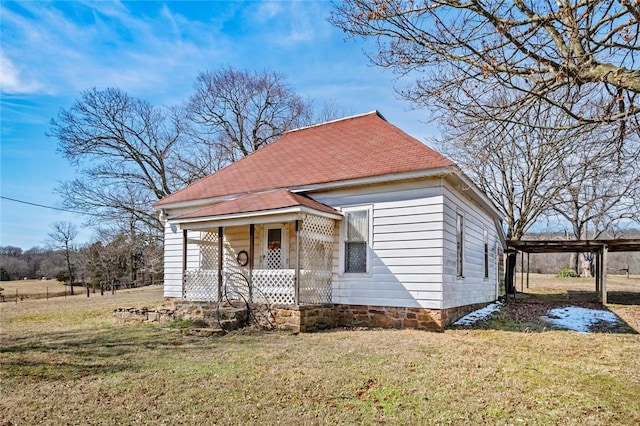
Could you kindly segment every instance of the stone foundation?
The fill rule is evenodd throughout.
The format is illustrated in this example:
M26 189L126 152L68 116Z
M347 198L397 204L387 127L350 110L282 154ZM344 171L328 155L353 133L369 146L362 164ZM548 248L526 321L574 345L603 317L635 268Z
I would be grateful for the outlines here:
M339 327L361 327L428 330L433 331L443 331L445 327L470 312L483 307L486 303L469 305L445 309L435 309L408 307L392 307L361 305L339 305L333 304L311 305L256 305L252 316L261 326L294 332L311 332ZM201 321L215 327L222 323L224 329L229 330L245 326L248 316L245 307L224 306L220 308L221 320L217 320L216 303L208 302L191 302L179 299L168 299L167 304L172 308L153 311L145 309L121 308L114 311L114 316L124 320L170 322L179 319Z
M361 305L336 305L336 315L340 326L390 328L401 329L405 328L438 331L443 328L440 310L420 308L388 307Z
M202 322L211 327L220 327L226 330L232 330L244 327L247 323L248 317L246 307L244 303L238 303L236 304L222 303L218 310L216 302L197 302L181 300L172 300L175 311L176 317L182 319Z
M169 323L173 321L177 318L174 309L162 309L150 310L146 308L140 308L127 307L123 308L116 308L114 311L114 318L124 321L147 322Z
M272 307L270 312L272 324L278 329L296 332L310 332L338 327L361 327L428 330L433 331L443 331L446 326L470 312L483 307L486 303L477 304L440 310L441 309L390 307L362 305L335 305L331 304L291 306L282 305Z
M157 309L151 310L147 308L138 308L128 307L115 309L113 314L116 319L123 321L150 322L167 323L177 320L190 320L203 325L207 328L230 330L237 329L245 326L247 321L247 311L245 306L238 307L228 304L223 304L218 311L215 303L207 302L191 302L178 299L167 299L165 304L168 308ZM218 312L220 316L218 319Z
M299 305L295 306L281 305L272 306L270 312L272 324L278 329L296 332L310 332L333 328L337 326L337 319L335 313L335 305L331 304L325 304L321 305Z

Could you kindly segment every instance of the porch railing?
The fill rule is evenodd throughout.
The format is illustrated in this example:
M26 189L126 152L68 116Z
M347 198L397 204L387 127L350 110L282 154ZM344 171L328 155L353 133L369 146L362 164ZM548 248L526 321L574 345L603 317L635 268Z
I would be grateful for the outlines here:
M255 302L264 301L270 304L295 304L295 269L254 269L252 275L252 294ZM183 299L193 301L217 301L218 293L218 270L186 270L185 275L185 282L183 292ZM331 272L325 272L318 286L318 272L300 270L301 283L299 296L301 303L329 303L331 299ZM224 278L224 283L228 290L247 297L247 281L236 274L232 274Z

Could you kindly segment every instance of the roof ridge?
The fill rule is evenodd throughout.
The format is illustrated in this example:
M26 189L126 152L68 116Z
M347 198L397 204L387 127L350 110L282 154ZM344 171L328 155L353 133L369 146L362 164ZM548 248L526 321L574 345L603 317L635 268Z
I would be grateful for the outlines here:
M340 118L330 120L301 127L285 131L283 135L286 134L308 129L334 123L343 121L362 117L374 114L376 114L385 121L387 121L385 117L376 109L368 112Z

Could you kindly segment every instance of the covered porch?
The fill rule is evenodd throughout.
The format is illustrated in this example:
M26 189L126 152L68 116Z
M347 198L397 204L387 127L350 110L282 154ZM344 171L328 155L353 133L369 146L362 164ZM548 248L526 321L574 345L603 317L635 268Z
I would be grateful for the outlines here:
M331 303L333 265L341 213L309 198L286 190L278 190L256 194L248 194L233 200L222 202L204 209L177 217L173 220L183 231L182 288L182 300L197 302L219 302L239 299L249 303L276 305L314 305Z

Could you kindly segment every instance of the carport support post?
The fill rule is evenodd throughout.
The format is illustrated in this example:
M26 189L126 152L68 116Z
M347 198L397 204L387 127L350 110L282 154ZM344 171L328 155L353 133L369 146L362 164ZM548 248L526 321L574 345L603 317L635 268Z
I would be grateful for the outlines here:
M601 250L597 250L595 254L595 288L598 300L601 301L600 289L601 271Z
M603 305L607 303L607 290L606 286L607 278L607 260L608 248L605 244L602 249L602 281L601 285L602 289L601 294L601 301Z
M222 302L222 296L223 274L223 270L222 272L223 264L223 247L224 249L223 240L223 227L219 225L218 230L218 298L218 302Z
M530 254L531 253L527 252L527 275L526 284L526 288L529 289L529 278L530 258Z
M524 252L521 252L521 292L524 292Z
M515 287L515 270L517 259L517 251L514 249L508 249L506 257L505 274L505 286L506 298L508 301L508 295L513 294L515 299L516 288Z

